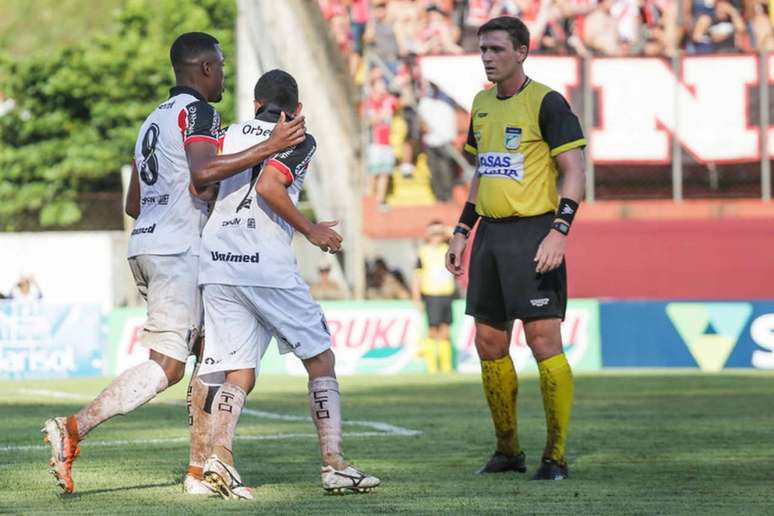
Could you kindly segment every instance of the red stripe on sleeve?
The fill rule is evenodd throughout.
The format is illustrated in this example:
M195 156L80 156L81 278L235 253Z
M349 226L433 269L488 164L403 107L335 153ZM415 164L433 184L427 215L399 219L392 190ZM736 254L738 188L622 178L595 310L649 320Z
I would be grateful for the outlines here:
M289 168L283 163L279 161L274 159L270 159L265 166L272 166L284 174L288 179L292 184L294 180L293 174Z
M184 145L187 145L191 143L201 141L211 143L218 147L218 139L210 136L202 135L193 135L184 140Z

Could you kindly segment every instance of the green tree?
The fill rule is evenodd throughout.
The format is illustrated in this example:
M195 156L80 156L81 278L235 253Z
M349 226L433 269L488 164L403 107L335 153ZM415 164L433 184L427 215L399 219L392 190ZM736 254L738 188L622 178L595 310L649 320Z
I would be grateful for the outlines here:
M67 226L80 221L84 206L80 195L87 192L121 192L120 168L131 162L135 139L142 121L167 94L174 81L168 55L169 47L179 33L204 30L218 38L227 58L226 93L218 108L227 123L234 115L234 75L228 66L234 62L235 1L207 0L127 0L117 12L117 31L98 35L48 55L14 60L7 58L0 60L0 91L15 101L15 108L0 117L0 229L16 229L22 219L36 213L40 226Z

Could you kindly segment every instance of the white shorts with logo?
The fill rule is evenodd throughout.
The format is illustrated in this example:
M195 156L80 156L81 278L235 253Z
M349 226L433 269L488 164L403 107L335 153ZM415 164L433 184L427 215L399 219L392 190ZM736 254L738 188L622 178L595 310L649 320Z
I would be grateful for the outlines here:
M197 336L201 330L203 315L200 289L198 285L198 257L187 252L182 254L172 255L139 255L128 259L137 288L147 303L147 319L144 325L141 342L146 347L182 362L186 362Z
M203 286L203 300L207 333L203 361L199 370L199 376L215 372L255 368L257 375L261 359L272 337L276 337L279 350L282 354L292 352L302 360L316 356L330 348L331 342L329 331L320 306L312 297L306 284L299 278L298 285L292 288L284 288L207 284Z

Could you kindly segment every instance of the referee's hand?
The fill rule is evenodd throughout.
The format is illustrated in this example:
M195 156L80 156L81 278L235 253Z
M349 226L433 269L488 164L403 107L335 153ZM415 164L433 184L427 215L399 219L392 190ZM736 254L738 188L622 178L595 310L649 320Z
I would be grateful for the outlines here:
M466 237L458 233L452 237L446 256L446 267L449 272L456 276L460 276L463 272L462 261L462 254L466 246Z
M566 244L566 236L554 230L550 230L539 246L534 261L536 264L536 273L541 274L546 273L559 267L564 259Z

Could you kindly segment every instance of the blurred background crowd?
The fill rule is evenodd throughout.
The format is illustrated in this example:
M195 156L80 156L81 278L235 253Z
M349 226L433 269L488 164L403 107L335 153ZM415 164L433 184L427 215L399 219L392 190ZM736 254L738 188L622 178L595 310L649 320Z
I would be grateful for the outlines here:
M771 52L774 48L774 17L770 8L773 0L324 0L318 0L335 42L345 57L355 83L363 89L362 115L368 135L366 195L374 198L382 208L399 203L417 205L451 200L455 185L464 185L472 172L461 152L467 133L467 106L460 106L432 84L423 80L418 62L423 56L473 54L478 52L477 28L488 19L502 15L517 16L525 22L531 33L530 52L534 54L593 56L656 56L671 57L712 53ZM410 180L426 178L433 196L394 194Z

